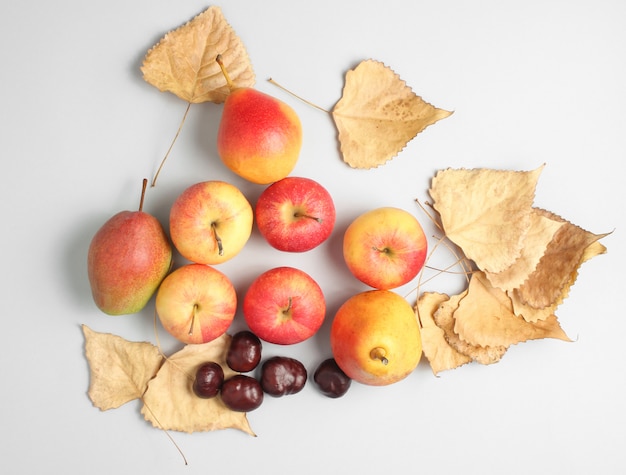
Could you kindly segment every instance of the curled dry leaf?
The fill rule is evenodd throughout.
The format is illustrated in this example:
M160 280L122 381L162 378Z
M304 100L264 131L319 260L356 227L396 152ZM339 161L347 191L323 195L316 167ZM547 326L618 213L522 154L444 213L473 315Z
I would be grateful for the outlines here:
M428 126L449 116L451 112L439 109L427 103L417 96L396 73L382 63L374 60L362 61L354 70L347 71L342 96L332 110L332 116L338 130L338 136L343 160L353 168L369 169L382 165L397 155L414 137Z
M95 406L102 410L114 409L132 400L141 398L147 389L148 383L155 375L163 362L163 358L157 347L148 342L131 342L112 334L95 332L84 324L82 328L85 339L85 353L90 369L90 382L88 395Z
M222 60L235 87L252 87L255 82L255 77L249 57L243 43L225 19L219 7L211 6L184 25L168 33L154 46L146 54L141 70L146 81L160 90L171 92L188 103L198 103L207 102L222 103L229 94L230 89L216 60L218 54L222 55Z
M211 399L201 399L193 393L192 386L196 370L203 362L214 361L221 365L227 378L235 374L225 363L226 354L231 338L227 333L220 337L208 343L187 345L166 360L154 379L150 383L143 399L144 405L141 411L145 418L156 427L168 430L191 432L207 431L234 428L254 436L245 413L232 411L225 406L219 396Z
M432 180L430 192L435 210L439 213L443 229L447 237L461 248L466 256L473 261L482 270L494 273L501 272L511 266L521 255L525 237L529 230L532 221L531 213L537 181L543 167L530 172L483 169L447 169L438 172Z
M433 314L437 311L441 304L449 299L448 295L439 293L429 292L424 292L419 298L416 305L416 311L420 323L423 352L429 363L434 374L436 375L442 371L453 369L471 362L472 358L465 354L459 352L448 343L443 329L437 326L433 318Z
M463 340L477 346L488 347L506 347L529 340L545 338L554 338L566 341L571 341L562 329L556 317L552 315L535 323L528 322L521 317L514 314L512 301L504 291L491 285L483 272L477 272L472 275L466 295L460 302L454 313L454 331Z

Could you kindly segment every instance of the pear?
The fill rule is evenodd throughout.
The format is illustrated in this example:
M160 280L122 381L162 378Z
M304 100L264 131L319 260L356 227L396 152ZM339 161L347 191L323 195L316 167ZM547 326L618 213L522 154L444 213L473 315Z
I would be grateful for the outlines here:
M143 309L171 268L172 260L172 247L160 222L153 216L143 211L143 204L147 180L144 178L139 209L135 211L121 211L106 221L93 237L88 250L88 276L94 301L99 309L110 315L120 315L136 313Z
M260 184L269 184L286 177L294 168L298 160L302 144L302 124L296 112L287 104L269 95L249 87L234 87L220 56L216 60L220 66L230 89L230 93L225 100L217 136L217 152L224 164L237 175L253 183Z

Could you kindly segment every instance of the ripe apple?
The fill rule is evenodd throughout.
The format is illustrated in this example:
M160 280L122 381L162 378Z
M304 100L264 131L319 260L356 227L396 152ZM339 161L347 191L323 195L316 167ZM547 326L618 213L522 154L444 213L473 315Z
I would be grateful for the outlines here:
M217 138L217 151L222 161L230 170L247 180L259 184L268 184L286 177L294 168L299 157L302 143L302 128L300 119L294 110L287 104L269 95L249 87L234 87L219 56L218 61L231 90L224 103Z
M119 315L136 313L143 309L171 268L172 256L172 247L158 219L142 210L147 182L144 178L139 209L135 211L121 211L105 222L93 237L89 247L87 260L88 276L94 301L99 309L110 315Z
M227 276L213 267L202 264L187 264L171 272L162 282L157 292L155 304L156 312L165 330L183 343L205 343L211 341L225 333L232 322L236 313L237 303L237 296L234 288Z
M281 251L296 252L302 252L310 250L318 246L328 238L333 230L336 218L335 208L331 195L322 185L312 179L301 177L286 177L268 186L260 195L255 206L255 219L260 232L271 246Z
M205 181L191 186L182 192L173 203L170 213L170 233L173 244L183 257L195 263L214 265L227 261L239 253L250 237L253 223L253 210L248 200L238 188L229 183L221 181Z
M424 265L427 251L427 240L421 225L413 215L402 209L391 207L381 207L364 213L356 218L346 229L343 240L343 253L346 264L355 277L375 289L392 289L405 284L415 278Z
M326 310L325 298L320 287L314 279L303 271L292 267L284 266L274 268L264 272L255 279L246 292L243 303L243 311L244 317L251 331L260 338L270 343L286 345L302 342L315 334L319 329L324 321Z
M342 304L336 313L331 328L330 336L331 350L338 366L342 369L347 376L360 383L377 386L389 385L405 378L415 369L421 358L422 346L420 330L414 310L404 298L389 290L371 290L356 294Z

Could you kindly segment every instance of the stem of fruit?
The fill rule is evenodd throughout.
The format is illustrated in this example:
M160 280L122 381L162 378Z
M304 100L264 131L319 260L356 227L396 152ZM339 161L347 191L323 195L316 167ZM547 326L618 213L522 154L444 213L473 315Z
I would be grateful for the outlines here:
M389 248L386 247L381 249L375 246L373 246L372 249L376 251L384 253L388 253L390 252Z
M139 212L142 212L143 208L144 201L146 189L148 180L145 178L144 177L142 184L142 188L139 206Z
M198 308L198 303L194 304L192 311L191 319L191 323L189 328L188 335L192 335L193 333L193 329L195 322L196 315Z
M300 217L312 219L320 223L324 220L321 218L309 215L298 212L294 213L294 215L295 218L302 218Z
M327 110L295 94L281 85L271 78L270 77L267 81L274 85L278 87L304 103L323 112L330 114L331 113Z
M292 297L289 297L288 300L288 304L287 308L283 310L283 314L287 315L290 311L292 307Z
M370 353L370 357L373 359L377 359L381 361L383 365L387 365L389 361L386 357L386 353L385 349L380 347L375 347L377 348L372 349Z
M212 222L214 223L211 223L211 227L218 247L218 253L221 257L223 254L223 244L221 239L217 232L216 226L217 227L216 223Z
M231 91L233 90L234 86L232 81L227 71L223 62L221 54L217 54L216 61L220 67L221 70L226 80L228 86Z
M191 102L189 102L187 106L184 114L177 131L169 147L158 168L152 181L151 186L152 187L156 186L156 182L162 168L163 168L164 164L168 157L180 133L185 122L191 106Z

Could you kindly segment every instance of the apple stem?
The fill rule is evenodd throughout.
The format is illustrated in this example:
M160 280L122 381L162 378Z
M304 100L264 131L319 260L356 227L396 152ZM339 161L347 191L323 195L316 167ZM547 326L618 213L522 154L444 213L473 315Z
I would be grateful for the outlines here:
M375 347L377 348L372 349L370 353L370 357L373 359L377 359L381 361L383 365L387 365L389 361L386 357L386 352L383 348L379 347Z
M211 225L213 232L218 248L218 254L223 257L223 246L222 241L220 237L217 232L217 228L216 230L217 225L213 222Z
M294 217L299 218L303 217L306 218L312 219L320 223L324 220L323 219L318 217L312 216L298 212L296 212L295 214L294 212Z
M216 58L216 61L220 67L221 70L226 80L228 86L231 91L233 90L234 86L232 81L226 69L222 59L222 55L218 54Z
M386 247L381 249L375 246L373 246L372 249L376 251L384 253L388 253L390 252L389 248Z
M193 333L193 329L195 321L195 319L198 307L198 303L194 304L192 311L191 322L188 333L188 335L192 335Z
M142 184L142 188L139 206L139 212L142 212L143 208L144 201L145 195L146 190L148 181L146 178L144 178Z
M288 300L288 304L287 308L283 310L283 314L286 314L291 310L292 306L292 297L289 297Z

